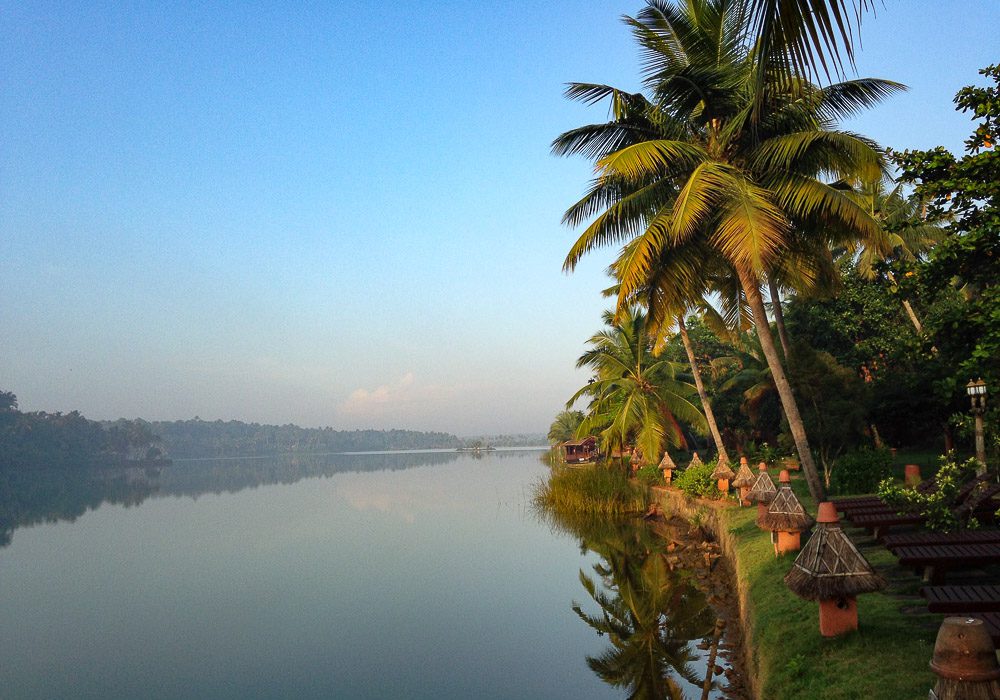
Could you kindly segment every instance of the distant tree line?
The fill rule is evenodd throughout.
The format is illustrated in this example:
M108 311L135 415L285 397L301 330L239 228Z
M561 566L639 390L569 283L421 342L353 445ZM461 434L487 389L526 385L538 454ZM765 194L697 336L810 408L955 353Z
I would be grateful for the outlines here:
M461 447L465 443L455 435L438 432L422 432L406 430L363 430L343 431L330 428L303 428L290 424L280 426L236 421L204 421L197 417L190 420L167 422L152 422L148 424L152 431L161 437L169 455L173 458L239 457L277 455L287 453L313 453L447 448Z
M76 411L66 413L20 412L15 393L0 390L0 468L77 467L119 465L141 463L155 463L163 460L163 451L158 437L146 421L121 419L113 422L100 422L89 420Z

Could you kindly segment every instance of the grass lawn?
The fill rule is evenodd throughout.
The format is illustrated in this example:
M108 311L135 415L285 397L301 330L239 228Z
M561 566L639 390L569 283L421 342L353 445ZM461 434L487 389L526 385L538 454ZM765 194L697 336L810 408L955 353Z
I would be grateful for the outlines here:
M892 700L926 698L936 678L928 667L939 625L944 616L927 613L919 596L920 578L898 567L893 556L860 530L846 528L848 533L873 565L891 581L887 591L858 597L860 630L833 640L820 637L818 625L818 604L798 598L785 586L783 578L794 560L794 553L776 559L768 532L760 531L755 524L756 508L724 509L719 514L721 523L727 528L735 545L738 585L745 588L753 629L749 631L749 641L759 674L760 697L776 700L786 698ZM803 477L795 473L791 485L809 512L816 513L816 505L809 495ZM776 482L776 469L771 472Z

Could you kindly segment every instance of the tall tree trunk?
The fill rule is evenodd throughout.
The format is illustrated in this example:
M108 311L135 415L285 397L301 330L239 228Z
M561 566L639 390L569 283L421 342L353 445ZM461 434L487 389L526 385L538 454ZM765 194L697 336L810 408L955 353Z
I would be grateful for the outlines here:
M908 300L903 299L902 303L907 314L918 334L922 334L922 325ZM887 274L888 278L891 284L895 285L897 284L893 274L890 270Z
M686 351L696 386L710 430L713 439L720 457L724 457L728 463L729 459L706 392L696 360L692 345L682 316L678 316L677 320L684 347Z
M784 321L783 314L778 287L769 276L768 279L768 285L773 314L775 321L783 353L784 360L787 363L790 357L790 345Z
M918 334L922 334L922 326L911 305L907 300L903 300L902 302L905 309Z
M751 309L759 339L781 401L798 454L801 466L811 494L818 503L824 500L825 492L813 459L803 422L789 382L777 352L767 318L756 275L745 269L737 268L737 273Z

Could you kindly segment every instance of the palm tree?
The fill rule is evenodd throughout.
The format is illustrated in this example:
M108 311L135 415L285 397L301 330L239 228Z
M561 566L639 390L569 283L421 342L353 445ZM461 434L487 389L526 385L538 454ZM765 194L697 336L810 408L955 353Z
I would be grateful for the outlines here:
M567 402L567 410L585 395L591 399L586 415L579 429L580 433L599 434L605 450L622 449L633 441L646 456L662 454L665 441L675 446L685 445L681 421L685 421L702 432L705 428L705 418L690 400L695 388L678 378L677 364L653 356L650 340L646 330L646 316L642 312L629 309L620 313L621 318L616 322L613 313L605 313L606 328L589 339L590 348L577 360L577 367L590 367L594 372L592 379Z
M630 256L620 267L620 305L658 285L665 300L683 299L689 280L727 269L749 307L812 494L821 499L824 490L811 454L802 419L768 325L760 286L784 256L798 254L806 232L853 231L860 237L877 231L877 222L844 190L821 179L821 174L845 181L862 177L876 178L884 172L884 161L873 142L834 128L834 121L873 104L903 87L885 80L861 79L818 88L803 80L769 80L759 89L754 80L761 56L750 40L749 3L743 0L690 0L678 9L663 0L651 0L636 18L625 18L643 51L645 84L653 98L631 95L600 85L572 84L566 94L588 103L612 97L614 121L574 130L559 137L553 146L557 153L583 153L595 157L599 176L583 199L566 212L570 222L598 214L569 251L564 267L570 271L591 249L614 242L630 242ZM807 256L799 256L797 275L806 280L817 277L820 264ZM651 319L660 316L651 306Z
M783 68L785 78L792 79L797 75L819 76L820 68L827 77L843 74L842 51L853 66L855 33L860 27L861 15L868 10L874 10L874 0L855 0L851 2L843 0L755 0L751 5L751 28L763 55L781 57L778 68ZM768 63L761 63L757 69L756 82L760 88L768 81Z
M728 462L729 458L701 374L685 322L685 315L691 306L704 307L708 304L704 301L705 289L704 281L691 279L691 288L687 290L686 299L680 299L681 293L677 293L671 301L674 307L668 315L671 320L675 320L687 357L704 416L720 459ZM626 264L630 254L630 246L626 245L618 261L610 266L611 275L616 274L618 264ZM658 304L654 301L651 305L648 295L635 298L638 304L660 311L666 302ZM667 333L660 333L654 337L654 353L658 355L667 341ZM605 291L605 296L617 296L621 293L618 284ZM667 323L662 319L649 325L662 328Z
M877 276L876 265L894 260L912 261L917 259L941 239L942 231L940 226L923 220L920 211L920 202L915 196L904 196L902 185L898 184L888 191L884 179L862 184L859 194L861 201L880 224L880 228L875 236L861 240L847 242L847 252L857 256L857 271L863 279L872 280ZM902 304L917 333L922 333L922 325L909 300L903 299ZM887 271L887 280L895 287L896 281L891 271Z
M548 440L551 445L555 446L567 441L573 440L577 435L577 431L584 418L583 412L579 411L564 410L559 413L551 425L547 437Z

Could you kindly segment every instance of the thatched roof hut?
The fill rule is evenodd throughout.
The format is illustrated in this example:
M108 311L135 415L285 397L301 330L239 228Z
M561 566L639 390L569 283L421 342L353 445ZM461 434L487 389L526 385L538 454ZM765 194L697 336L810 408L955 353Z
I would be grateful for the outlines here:
M713 471L712 476L713 479L730 481L735 475L735 474L730 467L728 461L724 456L720 456L717 465Z
M631 458L630 463L633 468L637 468L641 464L643 460L642 451L637 445L633 450Z
M762 504L769 504L773 500L777 493L777 489L770 476L764 463L761 463L759 467L759 473L750 490L747 495L747 499Z
M692 467L701 466L703 463L699 456L697 452L694 452L691 460L688 467Z
M869 563L841 528L835 507L830 503L822 503L819 509L816 528L806 545L799 553L784 580L793 593L807 600L823 600L854 597L859 594L881 590L886 586L886 580L874 571Z
M667 451L665 451L663 458L659 464L659 470L676 470L677 467Z
M758 516L757 523L764 530L788 532L800 532L809 528L814 522L812 518L806 511L790 487L790 478L787 470L782 470L779 476L780 488L769 506L767 511Z
M753 486L757 478L750 469L744 458L738 470L732 483L733 486L738 488L745 487L749 487Z

